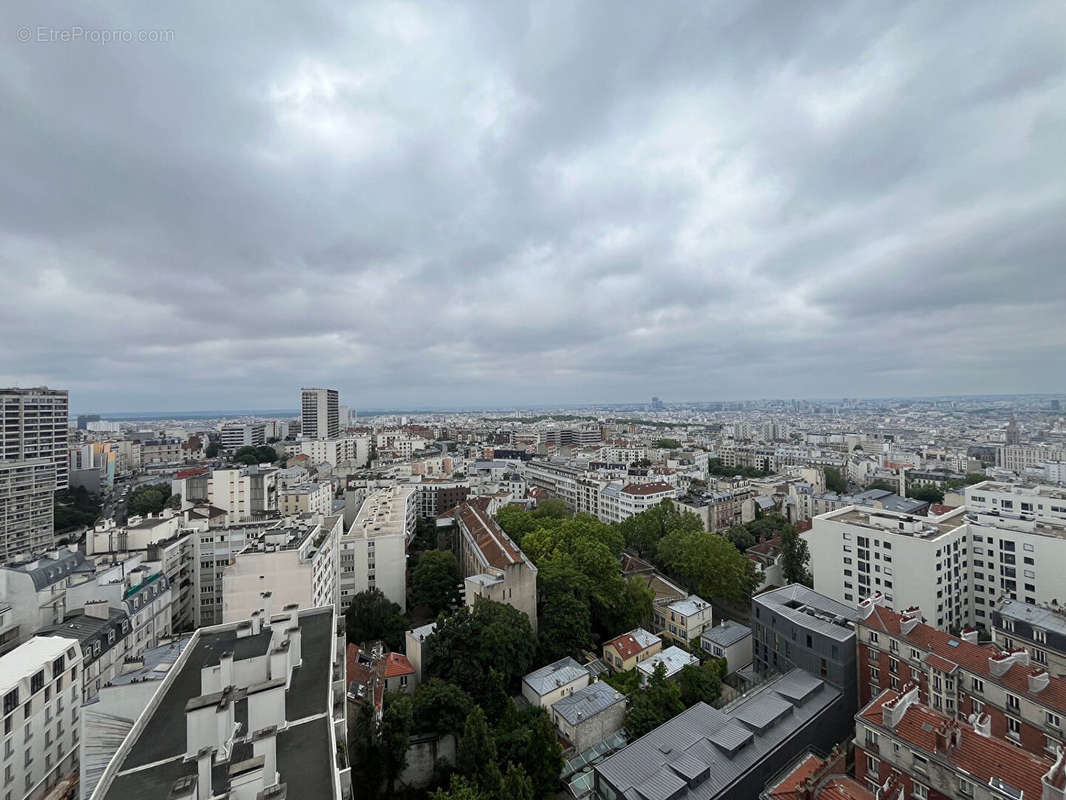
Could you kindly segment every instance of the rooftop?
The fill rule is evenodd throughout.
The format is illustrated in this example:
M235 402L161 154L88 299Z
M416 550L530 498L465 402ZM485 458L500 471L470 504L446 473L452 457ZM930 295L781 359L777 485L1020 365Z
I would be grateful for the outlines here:
M856 609L825 596L801 584L792 584L754 596L753 602L768 608L803 627L841 641L847 641L854 636L854 623L858 614Z
M686 617L692 616L710 610L711 607L709 603L696 595L690 594L687 598L675 601L669 604L668 609Z
M632 631L605 642L604 646L613 646L624 660L625 660L662 641L659 637L642 628L637 628Z
M574 659L570 657L565 657L557 661L540 668L524 676L523 683L528 686L539 696L544 696L559 688L583 677L588 678L588 671Z
M1000 600L995 612L1007 619L1024 622L1041 629L1066 635L1066 611L1046 606L1032 605L1021 601L1005 598Z
M815 719L841 697L839 690L801 670L794 669L720 710L701 702L696 704L605 760L594 769L598 778L607 782L626 798L650 800L708 800L722 796L740 778L772 755L783 742Z
M676 646L671 646L637 664L637 669L649 675L653 674L658 664L663 663L668 677L677 673L686 665L699 663L699 658Z
M751 628L728 619L721 624L712 628L705 628L702 635L703 640L722 647L729 647L751 636Z
M92 572L96 569L74 545L72 549L68 547L29 557L25 560L10 562L3 568L28 575L32 579L35 589L38 591L54 584L77 572Z
M57 636L37 636L0 657L0 695L5 694L27 675L33 673L71 649L72 644L69 639Z
M625 702L625 696L616 690L604 681L597 681L557 701L552 706L552 712L557 713L572 726L584 721L620 702Z

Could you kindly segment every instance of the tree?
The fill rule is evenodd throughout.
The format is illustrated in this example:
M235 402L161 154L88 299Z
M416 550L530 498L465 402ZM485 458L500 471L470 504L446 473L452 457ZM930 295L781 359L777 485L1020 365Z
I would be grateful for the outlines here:
M497 762L497 753L495 741L490 734L484 713L478 705L468 715L456 754L456 764L457 772L468 779L489 797L498 797L502 777Z
M842 494L847 493L847 485L839 469L827 466L824 469L827 490Z
M943 491L934 486L912 486L907 488L907 496L914 499L931 503L942 503L944 498Z
M158 483L141 486L132 491L126 501L127 511L130 515L144 515L160 513L171 494L170 483Z
M718 598L737 604L747 604L760 581L759 573L752 561L736 550L729 540L720 535L701 531L679 531L671 534L661 541L657 550L657 560L670 575L686 584L689 588L705 598Z
M349 727L349 758L353 772L358 778L359 784L369 788L369 794L375 797L383 779L383 766L374 710L371 703L359 703L355 715Z
M453 775L448 789L438 789L431 796L431 800L486 800L484 796L478 790L477 785L460 775Z
M379 589L373 588L359 593L353 597L351 604L345 613L347 642L360 644L382 639L391 650L402 650L404 644L407 621L401 610L399 605L387 599Z
M570 517L571 515L564 501L559 499L548 499L539 503L532 513L535 518L540 519L564 519Z
M562 753L554 728L545 709L527 707L513 716L508 724L502 724L496 732L496 746L499 765L512 763L521 767L530 778L535 798L553 796L563 764Z
M414 604L428 606L434 616L458 605L461 601L461 577L457 560L452 551L430 550L422 555L411 574L412 597Z
M534 800L534 793L532 781L522 767L513 763L509 763L507 771L504 776L501 789L501 796L510 800Z
M686 708L698 702L712 703L719 698L721 687L721 679L717 666L713 663L709 662L702 665L690 664L683 666L678 675L678 684L681 699Z
M781 533L782 577L786 583L800 583L813 588L813 579L808 567L810 560L809 548L806 541L796 530L794 526L788 525Z
M214 458L218 456L221 450L221 444L217 441L212 441L206 446L205 453L208 458Z
M610 627L612 631L627 631L646 623L652 616L655 593L640 576L630 576L625 581L623 590L614 608L614 614L613 621Z
M625 727L630 740L639 738L683 711L685 707L682 701L679 687L667 680L664 664L659 663L648 680L647 685L636 692L630 697L630 705L625 718Z
M170 498L166 502L165 507L176 510L180 510L182 503L182 497L180 493L178 494L172 494Z
M757 537L750 532L746 526L742 525L734 525L727 529L724 535L734 546L740 552L744 552L752 546L758 543Z
M271 446L267 445L261 445L257 446L243 446L237 449L232 458L233 462L251 465L263 463L272 463L278 459L277 451Z
M411 697L403 693L389 693L384 699L384 708L378 732L379 746L382 763L382 768L390 797L396 780L402 772L407 762L407 753L413 721L413 706Z
M478 702L485 696L487 690L485 678L493 668L500 673L508 687L517 686L518 680L531 669L535 652L535 640L528 616L510 606L478 598L472 610L464 606L446 617L439 618L433 635L423 642L424 673L454 683Z
M538 599L538 639L539 661L548 663L589 647L593 640L590 608L587 596L585 576L571 564L559 560L550 562L540 569L537 577Z
M765 477L769 475L770 471L744 466L731 467L725 466L720 458L710 458L708 461L708 473L714 475L726 477L731 477L738 476L750 478Z
M412 698L413 731L417 733L434 732L442 736L450 733L458 737L462 732L467 717L473 706L473 701L467 693L454 684L438 679L433 679L419 685Z
M623 520L618 526L626 546L642 556L653 554L660 540L669 534L681 530L703 530L702 521L692 512L680 512L670 500L666 499L652 508Z
M661 449L678 449L682 446L680 440L669 438L656 439L654 446Z
M898 489L898 484L894 482L883 479L879 479L871 482L865 487L867 490L874 489L887 491L895 493Z
M520 544L525 536L540 527L540 521L532 513L515 504L509 504L497 511L496 521L505 532L516 542Z

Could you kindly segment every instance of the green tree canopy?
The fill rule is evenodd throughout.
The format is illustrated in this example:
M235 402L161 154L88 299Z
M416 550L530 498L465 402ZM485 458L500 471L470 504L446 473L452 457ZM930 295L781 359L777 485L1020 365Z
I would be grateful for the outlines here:
M572 655L593 644L591 613L588 598L588 578L564 558L548 562L538 572L537 580L538 596L538 661L548 663L568 655Z
M623 520L618 526L627 547L642 556L653 556L660 540L671 533L681 530L703 530L703 525L699 517L690 512L680 512L670 499L665 500L645 511Z
M380 639L384 641L391 650L402 651L408 623L398 604L387 599L379 589L373 588L359 593L353 597L351 604L345 614L347 641L359 645Z
M928 486L912 486L907 488L907 496L914 499L931 503L942 503L944 498L944 492L935 486Z
M534 800L534 791L532 781L522 767L513 763L509 763L508 768L503 778L501 792L501 796L510 800Z
M708 473L712 475L716 475L724 477L731 477L738 476L749 478L767 477L770 473L769 471L745 466L729 467L723 464L721 458L710 458L708 461Z
M496 745L500 765L512 763L521 767L529 777L535 798L545 798L554 796L563 764L562 753L554 728L546 711L540 708L525 708L514 716L509 724L501 726L496 733Z
M559 499L548 499L539 503L532 513L535 518L540 519L563 519L567 518L571 515L564 501Z
M809 569L810 555L806 540L790 525L781 532L782 566L782 576L786 583L800 583L813 588L813 578Z
M221 450L221 444L217 441L212 441L206 446L205 453L208 458L214 458L218 456Z
M411 571L411 590L414 604L428 606L434 616L441 612L458 606L461 601L461 587L462 579L456 557L451 551L429 550L421 556L416 567Z
M453 774L448 789L437 789L431 796L431 800L487 800L479 790L476 784L459 774Z
M407 762L407 750L413 725L413 704L410 696L403 693L389 693L385 698L382 717L378 730L379 749L384 775L388 788L388 794L391 796L395 782L402 772Z
M625 729L631 741L647 733L683 711L686 705L682 702L680 688L675 684L667 680L664 666L661 662L656 667L646 686L636 691L630 698L630 705L625 718Z
M412 699L413 729L414 733L426 733L433 732L443 735L450 733L458 737L462 732L467 717L473 707L473 701L467 693L454 684L438 679L433 679L418 685Z
M512 607L478 597L472 611L464 606L448 616L439 619L434 634L423 642L424 673L430 677L437 677L456 684L479 703L486 691L486 677L493 668L500 673L508 687L517 686L518 680L530 670L535 653L535 639L528 617Z
M704 598L719 598L731 603L747 604L760 580L759 573L754 563L743 555L723 536L702 531L679 531L669 535L661 541L657 550L658 561L669 574L686 584L689 588Z
M252 465L264 463L272 463L278 459L277 451L271 446L267 445L259 445L257 446L243 446L237 449L232 458L234 462L248 465Z
M662 449L678 449L682 446L679 440L671 438L662 438L655 441L655 447Z
M686 708L698 702L712 703L719 698L721 687L721 677L717 666L711 662L701 665L691 664L683 666L678 675L678 684L681 699Z
M131 491L126 501L128 515L140 515L157 514L161 512L171 495L171 487L169 483L162 482L154 484L143 485Z
M842 494L847 493L847 484L839 469L827 466L823 469L825 476L827 490Z
M496 743L490 733L484 713L479 706L475 706L467 717L456 754L456 766L457 772L479 788L481 792L490 797L498 797L502 778L497 761Z

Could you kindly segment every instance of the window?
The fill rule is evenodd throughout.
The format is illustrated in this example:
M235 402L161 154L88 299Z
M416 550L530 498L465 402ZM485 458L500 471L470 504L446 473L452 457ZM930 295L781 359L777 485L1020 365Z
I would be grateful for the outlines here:
M872 643L877 643L879 640L878 633L873 631L869 632L869 641Z
M866 764L866 771L875 775L879 775L879 759L867 753Z
M1018 697L1014 695L1008 693L1006 696L1006 704L1008 709L1015 711L1020 711L1020 702Z
M973 785L968 781L960 778L958 785L958 789L960 796L967 797L973 797Z
M1016 739L1020 739L1021 729L1021 721L1015 718L1008 716L1007 719L1008 736Z
M975 677L976 678L972 678L971 687L974 692L983 693L984 689L983 680L979 679Z
M913 797L919 800L928 800L929 796L927 787L917 782L913 782Z
M1046 719L1046 723L1050 726L1057 727L1055 728L1061 727L1061 720L1058 714L1047 711L1045 713Z

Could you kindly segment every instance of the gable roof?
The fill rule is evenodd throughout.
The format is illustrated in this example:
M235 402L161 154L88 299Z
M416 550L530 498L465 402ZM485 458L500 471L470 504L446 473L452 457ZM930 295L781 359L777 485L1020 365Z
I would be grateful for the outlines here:
M625 661L657 643L661 643L661 639L642 628L638 628L604 643L605 647L612 646Z

